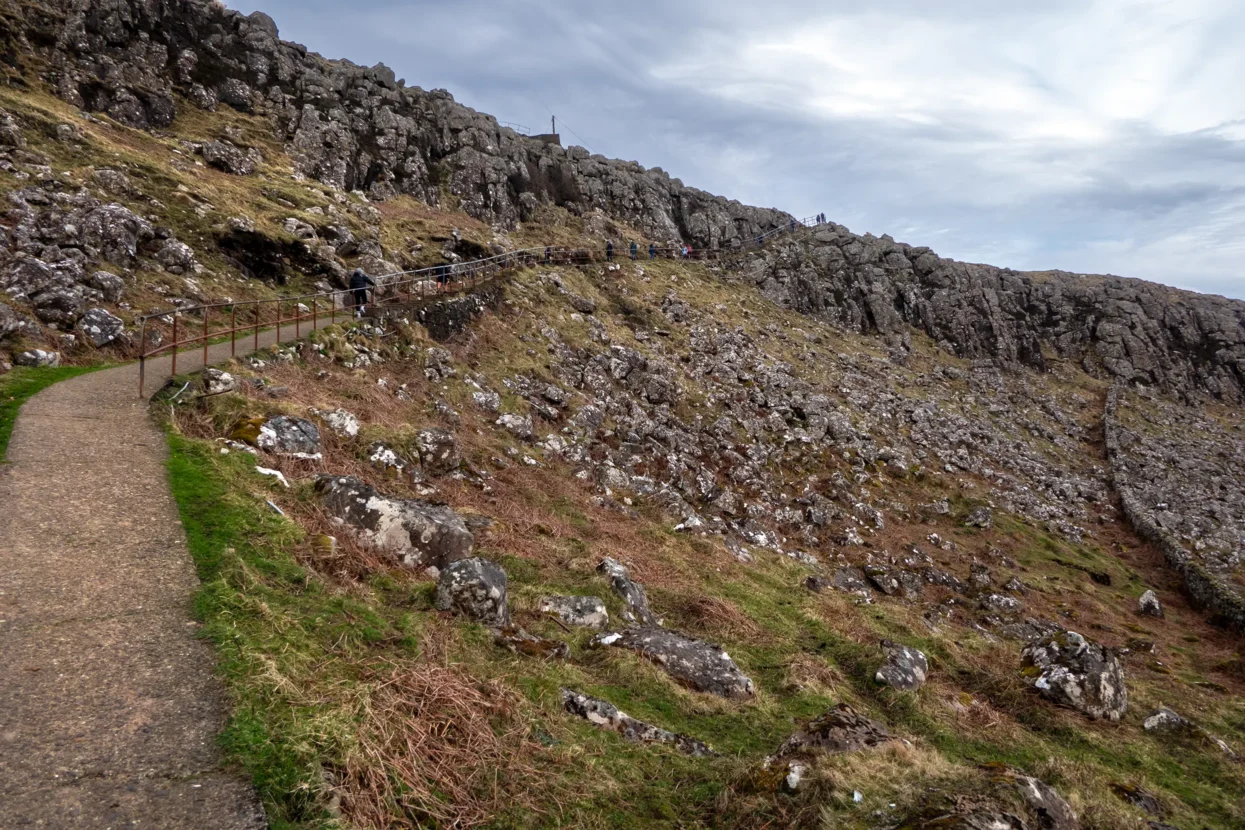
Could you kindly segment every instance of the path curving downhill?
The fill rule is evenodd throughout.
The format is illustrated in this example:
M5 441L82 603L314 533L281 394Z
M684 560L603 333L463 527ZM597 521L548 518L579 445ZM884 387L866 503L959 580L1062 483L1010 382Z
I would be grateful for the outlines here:
M268 826L258 798L241 773L226 768L216 738L228 714L222 688L214 675L212 647L197 637L190 604L199 583L165 473L166 443L139 396L136 364L85 375L48 387L21 409L8 450L10 465L0 467L0 828L42 827L246 829ZM170 359L166 357L147 361L148 390L158 389L170 375ZM292 326L260 333L260 348L295 339ZM178 355L179 371L202 369L202 349ZM229 343L210 348L208 364L229 359Z

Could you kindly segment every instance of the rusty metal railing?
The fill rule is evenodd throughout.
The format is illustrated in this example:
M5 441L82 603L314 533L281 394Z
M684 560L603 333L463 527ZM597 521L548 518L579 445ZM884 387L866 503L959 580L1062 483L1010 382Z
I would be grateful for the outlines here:
M294 325L296 339L301 339L303 323L307 322L314 331L325 318L332 322L358 311L352 288L267 299L205 303L142 315L139 354L139 397L143 397L147 359L170 354L172 375L176 375L178 354L189 346L202 347L202 365L207 367L210 346L229 340L231 357L236 357L238 342L250 340L252 351L258 351L261 332L275 328L279 340L282 326ZM666 259L723 260L763 246L769 238L816 225L813 219L793 220L734 247L698 250L683 246L638 246L632 251L630 244L595 249L554 247L526 248L468 262L447 264L377 276L374 301L362 307L417 304L474 289L505 274L536 265L580 265L593 263Z

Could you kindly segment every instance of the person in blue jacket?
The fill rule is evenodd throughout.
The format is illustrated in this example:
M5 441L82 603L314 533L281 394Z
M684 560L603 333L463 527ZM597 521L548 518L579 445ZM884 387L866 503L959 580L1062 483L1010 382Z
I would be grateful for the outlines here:
M651 242L649 248L649 252L650 260L655 260L657 253L657 247L655 242Z
M356 268L351 274L349 286L352 296L353 304L356 317L361 317L368 300L368 288L377 285L361 268Z

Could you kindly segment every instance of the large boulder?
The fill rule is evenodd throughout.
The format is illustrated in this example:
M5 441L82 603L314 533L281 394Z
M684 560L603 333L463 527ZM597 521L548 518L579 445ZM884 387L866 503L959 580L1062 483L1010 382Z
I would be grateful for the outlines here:
M22 328L22 323L21 319L15 311L9 306L0 302L0 341L14 334Z
M13 357L14 365L34 368L55 367L60 366L60 354L56 352L35 349L22 352Z
M96 271L89 276L87 283L90 287L100 292L104 300L109 303L119 303L124 292L125 284L121 277L106 271Z
M267 419L260 427L254 444L261 449L283 455L311 459L320 457L321 440L319 431L315 424L308 420L291 416L280 415Z
M244 176L253 174L256 169L256 163L253 157L228 141L214 141L203 144L200 150L205 162L211 167L233 175Z
M474 542L474 537L459 515L449 507L416 500L387 498L361 480L346 476L321 476L316 486L328 515L349 527L359 539L369 546L394 557L404 565L441 568L470 556Z
M1146 590L1139 598L1138 605L1140 613L1144 615L1159 618L1164 617L1164 611L1161 603L1156 594L1153 590Z
M183 274L194 272L197 262L194 251L188 245L175 239L168 239L155 255L156 260L170 273Z
M422 467L427 474L435 476L444 475L456 469L461 463L461 456L458 449L454 434L447 430L438 428L428 428L417 431L415 445L419 454Z
M928 672L928 664L926 656L920 651L911 647L884 640L881 645L886 657L886 662L875 674L876 681L902 691L918 691L926 680Z
M1076 632L1062 631L1045 636L1022 650L1022 675L1045 697L1053 702L1073 708L1093 719L1119 720L1127 708L1127 693L1122 666L1116 656L1102 645L1090 642Z
M636 622L643 626L658 626L662 623L650 609L644 587L629 578L626 568L610 557L604 557L596 570L610 578L613 590L623 601L626 606L622 616L629 622Z
M148 222L120 204L112 203L94 208L85 215L81 229L81 238L88 247L95 250L108 261L121 265L132 265L138 255L141 245L155 238L155 231Z
M98 348L114 342L120 337L124 330L124 321L102 308L91 308L78 320L77 328L91 344Z
M599 637L599 642L632 650L659 664L675 679L694 690L732 699L747 699L755 695L755 686L720 646L691 638L662 628L633 628L618 634Z
M600 598L593 596L547 596L541 600L539 610L543 613L554 615L565 624L602 630L608 625L609 617L607 608Z
M353 439L358 436L360 429L360 423L357 416L345 409L339 408L333 410L311 410L314 414L321 418L333 433L342 438Z
M504 570L493 562L480 558L458 560L447 565L441 572L438 579L435 604L439 610L450 611L490 626L499 627L508 626L510 622L507 594L507 578Z

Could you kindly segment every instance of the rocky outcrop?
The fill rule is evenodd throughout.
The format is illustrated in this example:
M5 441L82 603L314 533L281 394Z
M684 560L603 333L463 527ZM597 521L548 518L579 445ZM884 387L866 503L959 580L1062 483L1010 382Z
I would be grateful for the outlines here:
M698 247L723 247L787 223L790 216L775 210L753 208L685 186L662 171L593 155L578 146L566 149L521 136L457 102L446 91L408 87L383 65L368 67L322 58L299 45L280 40L274 20L258 11L248 16L204 0L175 3L107 0L84 6L71 0L57 0L15 21L17 43L45 60L47 82L70 104L138 128L166 128L177 115L178 93L204 109L225 105L244 112L264 112L272 118L300 172L341 189L364 190L377 199L405 193L436 205L444 189L454 196L468 214L509 228L532 214L541 203L554 203L581 215L599 209L659 240L688 240ZM205 155L210 163L234 173L250 172L253 160L218 141Z
M596 596L549 596L542 599L539 608L541 612L555 616L565 624L596 629L603 629L608 625L609 619L608 611L603 601Z
M510 614L508 603L507 578L505 571L493 562L480 558L455 560L440 572L437 585L435 604L438 610L450 611L489 626L498 627L509 626Z
M633 718L606 701L584 695L565 688L561 690L564 710L587 720L596 726L614 731L627 740L636 743L659 743L671 745L679 751L694 757L705 757L715 754L705 743L689 736L675 733Z
M598 565L598 572L610 578L612 590L623 600L625 608L623 615L628 622L637 622L643 626L658 626L661 622L650 609L644 586L631 580L625 567L611 557L605 557Z
M928 664L926 656L920 650L886 640L881 645L887 661L875 674L876 681L902 691L918 691L924 683L928 674Z
M659 664L676 680L694 690L733 699L749 699L755 694L755 684L738 667L726 652L718 646L660 628L634 628L620 633L597 637L600 643L629 649Z
M1230 401L1245 401L1245 302L1198 294L1132 279L1053 272L1029 273L941 258L928 248L899 243L888 236L857 235L838 225L811 234L779 238L741 267L766 295L786 307L832 321L853 331L884 334L896 348L903 349L912 327L924 332L947 351L966 358L986 358L1005 364L1045 369L1051 357L1080 362L1089 372L1124 382L1153 385L1189 396L1209 395Z
M1127 708L1127 692L1122 668L1117 657L1103 646L1088 641L1078 633L1069 631L1049 635L1025 647L1022 653L1022 675L1029 680L1042 696L1056 703L1074 708L1093 719L1104 718L1114 722L1119 720Z
M357 537L370 546L396 558L404 565L443 568L453 562L470 556L475 539L459 515L449 507L416 500L387 498L362 481L347 476L321 476L316 485L328 514L353 530Z

